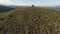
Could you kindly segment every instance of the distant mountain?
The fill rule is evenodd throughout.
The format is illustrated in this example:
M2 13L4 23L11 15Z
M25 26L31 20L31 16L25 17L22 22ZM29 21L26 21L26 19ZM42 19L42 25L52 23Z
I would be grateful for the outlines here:
M51 7L51 8L56 10L60 10L60 6L55 6L57 7Z
M54 7L58 10L60 10L60 6L58 6Z
M6 6L12 8L17 8L21 7L21 6L9 5Z
M60 8L60 6L56 6L56 8Z
M12 8L4 5L0 5L0 13L3 12L7 12L14 9L16 8Z
M59 10L60 12L60 6L57 6L53 7L41 7L44 8L56 10Z
M21 6L9 5L0 5L0 13L5 12L7 12L11 10L16 10L14 9L20 8L18 9L29 7L27 6Z

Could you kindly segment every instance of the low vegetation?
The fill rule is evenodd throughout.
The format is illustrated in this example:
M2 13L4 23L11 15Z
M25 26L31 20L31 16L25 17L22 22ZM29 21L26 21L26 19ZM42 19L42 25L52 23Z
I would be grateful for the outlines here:
M1 18L0 21L0 34L60 34L60 12L56 10L49 9L41 8L33 7L35 8L29 7L28 8L20 9L15 10L8 14L9 13L6 13L7 15L4 14L5 16L0 17ZM2 18L3 17L5 18Z

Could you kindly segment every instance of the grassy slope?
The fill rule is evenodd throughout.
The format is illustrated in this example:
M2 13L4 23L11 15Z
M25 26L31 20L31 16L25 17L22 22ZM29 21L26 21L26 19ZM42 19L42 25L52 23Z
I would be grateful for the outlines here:
M7 17L8 16L13 12L15 11L13 9L12 11L0 13L0 17L2 18L3 17Z
M32 34L33 33L33 34L57 34L57 33L60 34L59 30L60 31L59 28L60 26L59 23L60 23L60 12L59 11L53 10L52 9L44 9L44 8L32 8L32 7L29 7L30 8L18 9L13 11L13 12L10 13L9 11L8 13L3 13L3 16L0 14L0 16L4 17L5 19L0 21L1 23L0 25L1 25L0 27L0 33L16 34L17 33L17 34ZM2 25L1 24L2 24Z
M11 13L9 12L3 12L5 13L0 13L0 17L6 17Z

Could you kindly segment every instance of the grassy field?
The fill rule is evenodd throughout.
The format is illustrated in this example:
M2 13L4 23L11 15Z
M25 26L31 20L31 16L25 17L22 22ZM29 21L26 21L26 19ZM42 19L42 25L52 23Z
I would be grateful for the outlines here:
M43 8L31 7L29 7L27 8L14 10L10 12L2 13L0 13L0 34L60 34L60 12L56 10L49 9ZM3 17L5 18L2 18Z

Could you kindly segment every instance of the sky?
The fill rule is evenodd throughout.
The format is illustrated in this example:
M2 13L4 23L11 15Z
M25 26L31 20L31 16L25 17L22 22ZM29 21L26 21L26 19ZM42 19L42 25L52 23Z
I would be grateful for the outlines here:
M22 5L27 6L31 6L32 4L36 6L60 6L60 0L0 0L0 4L5 5L20 5L18 6Z

